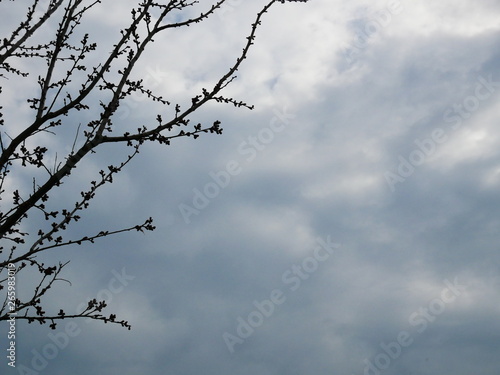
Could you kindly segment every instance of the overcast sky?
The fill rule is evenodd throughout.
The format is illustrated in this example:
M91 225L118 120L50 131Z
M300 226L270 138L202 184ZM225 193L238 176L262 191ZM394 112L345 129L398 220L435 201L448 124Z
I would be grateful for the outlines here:
M65 307L69 312L92 298L109 298L108 311L131 323L132 331L100 322L62 321L56 331L18 322L17 363L28 372L9 369L2 354L1 374L84 374L327 375L428 375L497 375L500 368L500 132L498 128L500 117L500 0L380 1L312 0L308 3L278 4L265 15L253 49L226 94L255 105L253 111L222 104L208 106L191 121L222 121L224 134L177 140L169 147L148 145L114 182L99 193L75 233L135 225L151 215L158 230L148 234L129 233L87 245L54 251L44 259L70 261L64 275L73 285L61 282L47 298L47 309ZM228 7L203 23L159 37L138 68L136 78L147 78L152 89L174 102L189 98L214 82L238 56L255 14L267 1L232 1ZM103 2L84 25L103 49L116 41L118 28L129 18L129 2ZM110 159L124 157L126 150L108 146L77 170L60 197L74 201L82 184L87 184ZM128 98L116 115L115 124L141 124L152 115L144 97ZM18 119L29 119L30 111L20 91L8 90L1 95L2 103L19 102ZM69 149L72 136L49 141ZM12 2L1 2L2 18L8 17ZM208 7L211 1L201 1L193 15ZM2 349L6 348L5 324L1 332Z

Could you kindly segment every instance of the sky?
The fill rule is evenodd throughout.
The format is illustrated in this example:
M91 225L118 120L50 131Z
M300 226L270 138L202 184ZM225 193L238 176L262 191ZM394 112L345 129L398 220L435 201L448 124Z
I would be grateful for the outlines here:
M496 0L386 1L311 0L307 3L276 4L264 17L254 45L234 81L223 94L256 105L253 111L221 103L210 104L192 116L192 123L222 121L224 134L174 140L169 147L147 144L113 183L100 191L78 225L68 230L75 234L127 227L152 216L157 229L147 233L127 233L98 241L93 245L63 248L41 256L45 261L72 261L65 267L64 278L46 297L45 308L74 310L92 298L107 298L110 312L132 324L131 330L97 321L60 321L56 330L17 321L17 368L12 370L2 354L1 374L116 374L347 375L443 375L498 374L500 334L500 131L496 129L500 118L500 2ZM159 36L137 68L136 77L144 79L157 93L174 102L184 102L216 81L238 57L256 13L267 1L232 0L207 21ZM114 43L134 1L96 6L82 25L103 51ZM78 167L56 198L62 202L74 202L80 191L111 160L122 160L128 150L116 146L103 148ZM6 83L1 98L8 120L27 124L32 115L25 99L36 82L27 80L13 86ZM140 95L125 99L115 117L115 126L139 126L154 119L152 105ZM86 121L83 114L60 136L43 135L47 145L68 151L73 141L76 123ZM24 4L1 2L2 36ZM208 8L213 2L202 1L178 19ZM7 349L6 323L0 326L0 347ZM18 280L21 294L30 280ZM16 183L32 183L21 174Z

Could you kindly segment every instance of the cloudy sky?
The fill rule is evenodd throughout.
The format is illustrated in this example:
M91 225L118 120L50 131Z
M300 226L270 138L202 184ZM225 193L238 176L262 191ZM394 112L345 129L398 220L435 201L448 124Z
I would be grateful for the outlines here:
M222 104L210 105L192 117L192 122L222 120L224 134L177 140L168 148L149 144L114 182L100 192L75 232L131 226L152 215L158 230L148 234L130 233L100 241L93 245L55 250L43 259L70 261L64 275L73 285L61 282L47 298L46 309L65 307L69 312L92 298L108 297L109 311L131 323L132 331L94 321L60 322L56 331L18 322L17 369L10 369L2 354L1 374L140 374L294 375L498 374L500 334L500 132L497 128L500 117L500 4L499 0L369 1L312 0L305 3L276 4L265 16L252 51L225 94L255 105L253 111ZM256 13L267 1L231 0L227 7L203 23L159 37L138 68L136 77L148 79L151 88L173 102L185 100L217 80L239 54ZM129 2L103 2L83 25L104 50L115 42L118 29L129 18ZM80 190L110 159L124 157L126 150L110 146L97 153L75 173L60 197L73 203ZM151 116L149 104L138 95L124 102L114 122L140 125ZM4 107L16 105L17 121L31 118L22 90L6 89L1 98ZM1 2L2 18L14 16L19 3ZM72 135L46 141L66 149L71 146ZM6 326L1 325L1 350L7 348ZM196 14L213 2L203 1L189 12Z

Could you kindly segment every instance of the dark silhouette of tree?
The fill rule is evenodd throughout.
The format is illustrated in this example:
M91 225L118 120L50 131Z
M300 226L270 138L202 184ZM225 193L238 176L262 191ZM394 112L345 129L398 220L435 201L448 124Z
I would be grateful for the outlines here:
M40 258L41 253L64 246L93 243L100 238L130 231L154 231L153 221L150 217L140 224L120 229L105 229L76 238L68 238L64 231L79 220L100 188L109 183L138 153L149 141L167 145L177 137L197 138L204 133L222 134L221 122L216 120L206 124L192 124L189 117L208 102L219 102L252 109L251 105L220 94L231 82L254 42L256 31L264 14L276 3L303 2L308 0L271 0L257 14L241 51L236 60L212 86L194 93L188 103L176 103L155 94L142 79L134 80L132 74L145 51L154 41L154 37L171 29L193 26L216 14L228 0L215 1L195 17L183 17L189 9L198 6L198 1L173 0L169 1L141 1L131 10L130 23L116 35L115 43L107 53L97 53L97 44L86 30L84 21L90 10L101 6L101 0L49 0L44 8L41 1L33 0L16 27L0 40L0 95L5 82L16 85L28 80L36 82L38 87L36 91L26 93L32 116L27 124L11 124L4 114L14 112L13 104L0 108L0 212L0 292L5 294L0 311L0 320L6 320L13 314L30 322L48 323L55 330L57 320L85 317L119 324L130 329L128 321L117 320L115 314L104 315L105 301L90 300L84 311L71 315L58 308L46 313L41 302L56 281L65 281L60 274L68 262L46 265ZM122 144L128 155L118 163L101 169L96 177L79 193L76 203L68 207L60 207L55 189L64 183L81 161L105 144ZM117 113L124 100L134 94L139 94L162 106L161 112L144 121L150 125L128 125L120 122ZM73 134L71 151L58 159L43 140L49 135L56 136ZM30 274L30 280L36 280L30 295L22 300L13 296L13 277L22 274ZM19 7L19 3L0 0L0 8ZM27 65L36 66L37 76L31 73ZM82 124L80 119L95 116Z

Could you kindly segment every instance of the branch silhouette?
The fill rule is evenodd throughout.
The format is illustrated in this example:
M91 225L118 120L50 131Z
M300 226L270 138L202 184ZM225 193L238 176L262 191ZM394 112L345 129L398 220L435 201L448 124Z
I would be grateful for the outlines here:
M18 314L15 318L43 324L47 323L54 330L59 319L88 318L121 325L130 329L130 324L124 320L118 320L115 314L104 315L105 301L90 300L86 308L75 315L58 308L47 314L42 306L44 298L55 282L70 282L59 276L68 262L47 265L37 259L40 253L67 246L91 244L101 238L134 231L145 232L155 230L152 217L125 228L103 229L96 233L70 238L65 231L81 219L101 187L112 183L115 178L149 141L168 146L175 138L186 137L196 139L205 134L223 134L219 119L191 125L190 117L208 102L225 103L252 110L253 106L237 99L224 96L222 92L236 77L236 73L248 55L264 15L275 3L304 2L308 0L274 0L267 2L255 16L240 53L235 60L212 86L193 93L188 104L165 99L148 88L143 79L133 80L132 76L148 48L159 34L201 23L218 12L228 0L215 1L195 17L183 17L190 8L201 6L198 1L173 0L169 1L142 1L130 10L130 23L117 33L118 37L108 53L98 53L98 44L92 41L91 31L85 29L85 20L91 10L102 6L101 1L69 0L50 0L47 9L42 10L40 0L34 0L12 31L0 39L0 83L31 81L37 85L37 92L28 93L27 101L32 112L32 119L24 126L12 123L3 115L16 110L10 107L0 107L0 185L0 293L6 293L0 312L0 320L8 320L10 314ZM95 180L90 181L87 188L79 192L77 202L71 207L61 207L54 189L62 185L82 161L107 144L122 144L127 155L119 163L102 168ZM125 100L137 92L163 108L147 125L127 127L117 121L117 111ZM33 286L31 295L12 301L7 298L7 275L21 275L35 270L39 281ZM48 135L59 137L64 128L76 134L70 150L61 159L41 140ZM37 76L25 68L23 61L36 61L41 70ZM15 185L20 172L31 176L32 184ZM81 124L79 112L86 114L93 119ZM13 6L11 2L0 2L0 11ZM46 41L47 30L53 30L52 36ZM98 105L89 104L98 100Z

